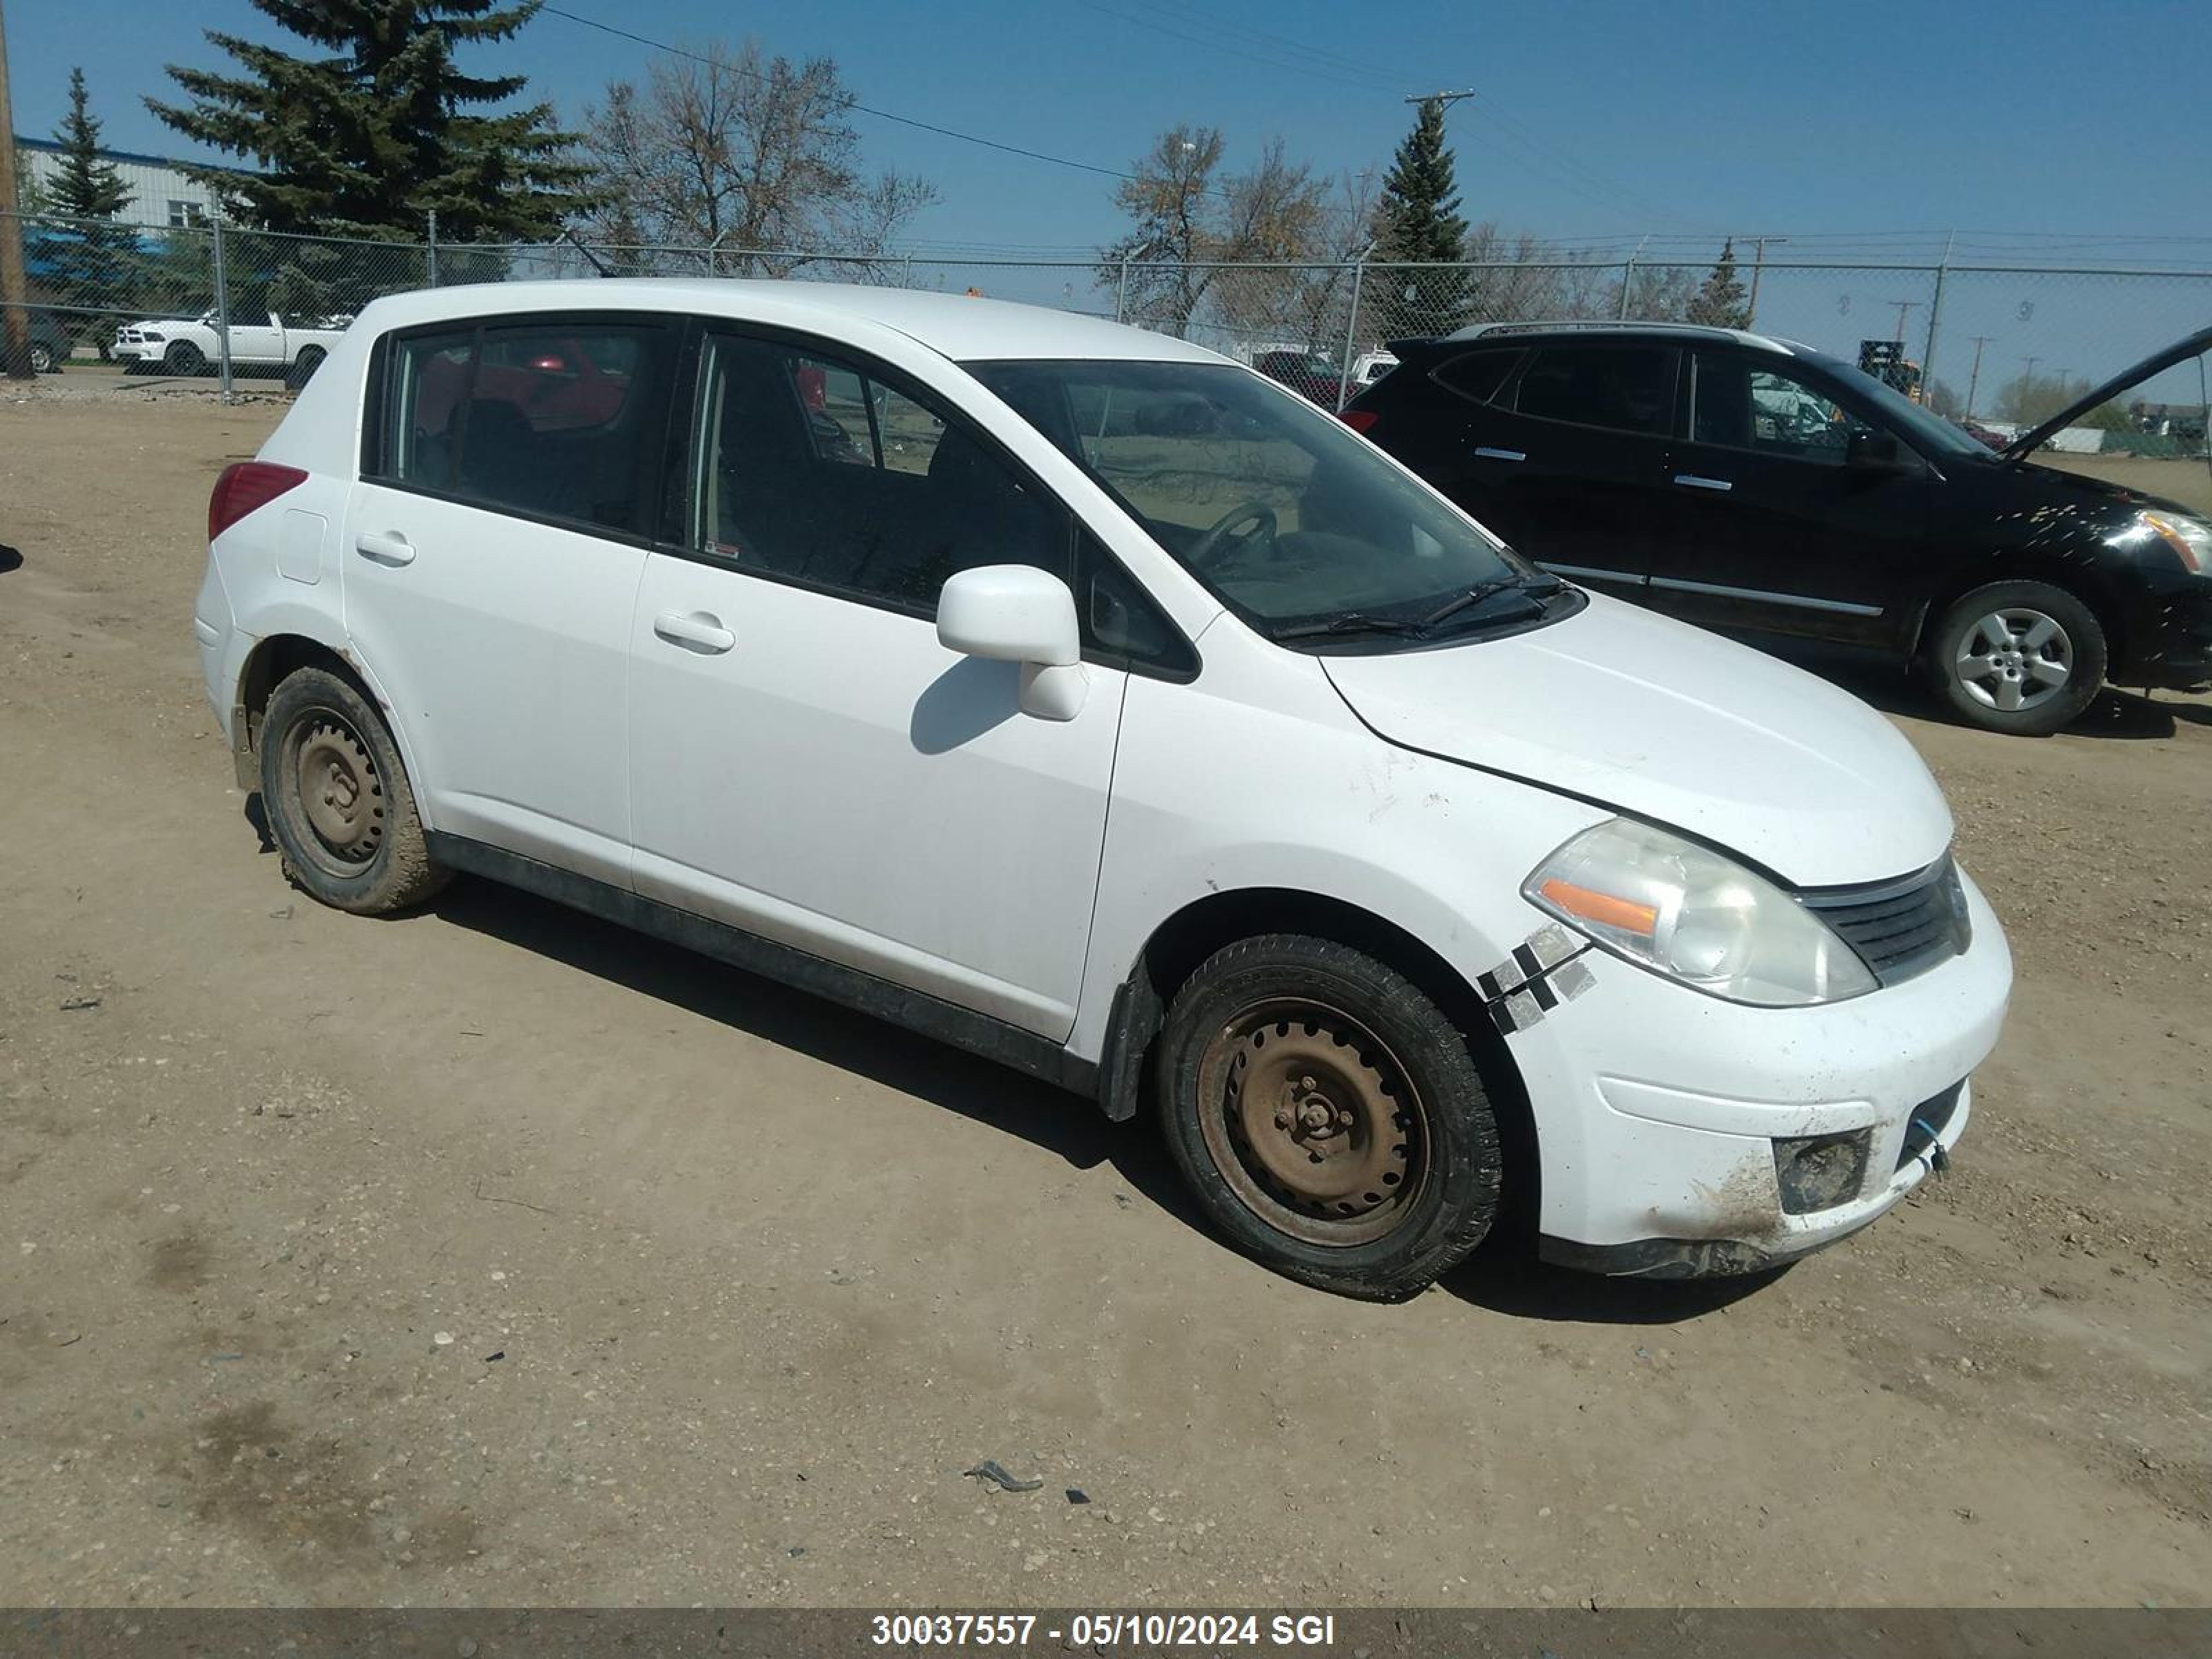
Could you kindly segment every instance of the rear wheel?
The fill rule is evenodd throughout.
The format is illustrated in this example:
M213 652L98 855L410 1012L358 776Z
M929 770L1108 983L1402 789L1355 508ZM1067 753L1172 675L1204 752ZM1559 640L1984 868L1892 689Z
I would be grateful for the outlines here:
M55 372L58 365L52 350L46 344L33 343L30 348L30 364L33 374L43 374Z
M288 389L296 391L304 387L325 360L325 354L320 347L309 346L302 349L286 373L285 383Z
M2022 580L1991 583L1964 595L1948 609L1929 640L1923 665L1948 704L1967 721L1985 729L2021 735L2044 735L2059 730L2077 717L2101 689L2107 664L2107 643L2102 629L2089 609L2074 595L2047 582Z
M1425 994L1395 970L1350 947L1309 937L1275 934L1236 943L1208 958L1175 995L1158 1051L1164 1133L1179 1168L1211 1219L1237 1247L1286 1276L1350 1296L1394 1300L1418 1291L1473 1250L1486 1234L1498 1206L1502 1170L1496 1119L1462 1034Z
M206 363L204 354L194 344L188 341L173 342L167 348L162 359L163 370L168 374L181 376L195 375L202 372Z
M409 781L386 726L361 693L349 682L321 668L302 668L288 676L271 695L263 724L260 763L262 799L270 832L279 845L288 877L313 896L337 908L380 915L419 903L445 884L449 873L431 860Z

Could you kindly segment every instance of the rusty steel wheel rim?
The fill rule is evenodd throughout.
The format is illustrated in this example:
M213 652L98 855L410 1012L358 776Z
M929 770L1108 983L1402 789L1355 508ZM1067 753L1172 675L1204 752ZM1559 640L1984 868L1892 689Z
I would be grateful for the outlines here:
M1338 1008L1303 999L1273 999L1241 1010L1215 1034L1200 1061L1199 1079L1202 1136L1216 1170L1249 1209L1277 1230L1309 1243L1346 1248L1381 1238L1406 1221L1426 1178L1427 1113L1401 1062L1370 1028Z
M291 775L311 841L308 849L328 870L349 876L374 860L380 848L385 827L385 799L380 778L368 747L348 721L329 710L313 710L295 722L288 744Z

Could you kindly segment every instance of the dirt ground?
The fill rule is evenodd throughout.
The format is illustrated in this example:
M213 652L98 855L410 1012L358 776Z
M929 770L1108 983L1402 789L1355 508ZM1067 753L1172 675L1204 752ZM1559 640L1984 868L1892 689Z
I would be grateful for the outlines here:
M2045 450L2037 455L2038 463L2110 482L2153 495L2203 514L2212 514L2212 469L2203 458L2164 459L2118 455L2072 455Z
M0 1601L22 1603L1531 1604L2198 1604L2212 1598L2212 707L2107 695L2075 732L2035 743L1941 724L1893 678L1838 669L1922 747L1957 810L1962 856L2006 921L2021 968L2017 1003L1953 1174L1856 1240L1775 1277L1685 1286L1582 1279L1496 1249L1404 1307L1352 1305L1269 1277L1199 1231L1151 1136L992 1066L527 898L464 883L425 914L379 923L323 910L283 884L204 705L189 624L213 472L252 452L278 410L150 391L140 398L1 400L0 563ZM1046 1485L996 1494L961 1473L987 1457Z

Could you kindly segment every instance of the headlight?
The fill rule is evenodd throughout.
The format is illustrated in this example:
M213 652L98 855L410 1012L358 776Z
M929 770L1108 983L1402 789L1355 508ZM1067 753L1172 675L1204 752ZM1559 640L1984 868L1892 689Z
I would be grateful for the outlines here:
M1733 1001L1766 1006L1798 1006L1835 1001L1875 990L1877 983L1868 967L1836 933L1780 888L1726 857L1657 828L1617 817L1577 835L1553 853L1529 876L1522 890L1530 901L1607 949L1694 988Z
M2140 510L2128 526L2107 539L2111 544L2125 547L2160 541L2174 552L2186 569L2197 574L2212 573L2212 526L2203 520L2178 512Z

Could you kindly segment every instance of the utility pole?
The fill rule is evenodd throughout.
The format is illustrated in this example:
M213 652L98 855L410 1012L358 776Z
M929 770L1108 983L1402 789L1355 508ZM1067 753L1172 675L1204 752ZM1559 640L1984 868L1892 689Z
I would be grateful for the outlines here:
M22 246L21 207L18 192L6 47L4 13L0 13L0 371L13 379L32 379L27 286Z
M1478 95L1474 88L1451 91L1439 91L1432 94L1407 95L1401 101L1414 105L1425 105L1433 102L1446 109L1453 103Z
M1978 336L1972 337L1975 349L1965 412L1968 419L1972 418L1980 364L1984 348L1994 337Z
M1905 300L1882 302L1897 306L1899 315L1894 341L1900 346L1904 343L1905 325L1908 313L1911 309L1918 307L1927 302Z
M1751 282L1747 303L1747 320L1750 326L1755 328L1758 301L1765 249L1770 243L1779 245L1787 243L1790 239L1785 236L1771 235L1760 235L1747 239L1753 244L1754 254Z

